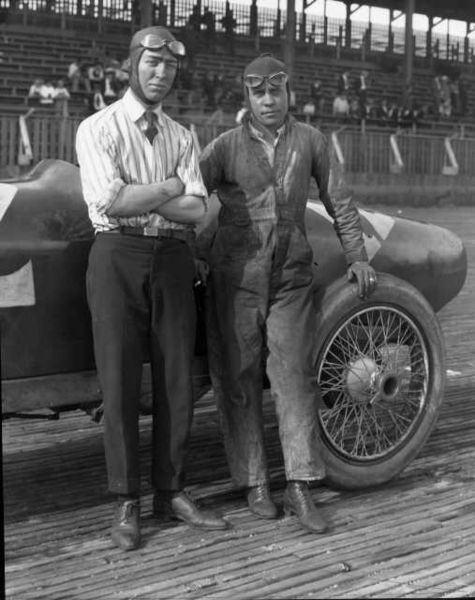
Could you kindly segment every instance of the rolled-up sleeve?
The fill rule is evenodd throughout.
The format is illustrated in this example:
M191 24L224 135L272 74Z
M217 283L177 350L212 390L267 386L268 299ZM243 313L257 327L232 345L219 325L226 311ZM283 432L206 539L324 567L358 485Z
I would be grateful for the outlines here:
M203 181L199 165L198 157L193 139L191 134L186 134L180 154L179 163L177 167L176 174L180 178L184 185L184 194L198 196L202 198L206 209L208 209L208 196L206 188Z
M94 223L98 218L105 216L117 197L120 191L126 184L121 177L117 160L117 150L114 142L105 124L99 125L93 122L84 121L79 126L76 137L76 151L79 164L83 196L88 205L91 218Z

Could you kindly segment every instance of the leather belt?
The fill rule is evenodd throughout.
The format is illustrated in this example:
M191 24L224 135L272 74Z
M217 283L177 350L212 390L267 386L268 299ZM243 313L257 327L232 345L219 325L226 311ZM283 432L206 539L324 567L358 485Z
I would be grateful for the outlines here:
M172 238L182 240L189 243L193 241L195 233L183 230L162 228L154 226L137 227L129 226L121 226L119 229L122 234L139 236L161 238Z

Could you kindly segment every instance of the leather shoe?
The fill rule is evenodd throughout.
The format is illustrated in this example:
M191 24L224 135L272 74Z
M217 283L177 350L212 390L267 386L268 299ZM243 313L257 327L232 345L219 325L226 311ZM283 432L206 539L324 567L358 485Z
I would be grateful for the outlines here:
M283 500L284 504L284 511L286 515L296 514L300 522L304 528L312 532L318 533L322 533L328 530L328 526L324 519L316 508L311 497L310 491L306 482L300 481L290 481L285 491Z
M118 501L111 530L111 534L112 540L115 545L123 550L132 550L138 548L141 539L140 530L140 504L138 499L130 499L125 501L121 500Z
M260 518L269 519L274 519L278 517L278 510L271 497L268 485L264 484L259 484L259 485L248 488L247 495L247 500L250 510Z
M223 530L228 528L228 523L219 515L213 511L199 509L182 490L181 492L155 492L153 500L153 513L155 517L181 520L193 526L210 530Z

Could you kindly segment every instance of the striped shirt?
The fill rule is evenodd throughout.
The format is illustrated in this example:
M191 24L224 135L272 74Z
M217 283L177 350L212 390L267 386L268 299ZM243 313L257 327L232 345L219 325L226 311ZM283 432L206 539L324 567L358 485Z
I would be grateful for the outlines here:
M184 194L200 196L207 205L207 194L200 172L198 160L191 133L184 127L162 112L161 106L155 109L157 117L157 132L152 145L145 136L147 125L144 107L129 88L121 99L81 122L78 128L76 139L76 150L79 164L83 195L88 206L89 216L96 232L111 230L123 225L144 227L151 226L166 228L184 229L190 226L170 221L154 212L132 217L111 217L106 214L123 187L129 184L150 184L164 181L176 175L184 184Z

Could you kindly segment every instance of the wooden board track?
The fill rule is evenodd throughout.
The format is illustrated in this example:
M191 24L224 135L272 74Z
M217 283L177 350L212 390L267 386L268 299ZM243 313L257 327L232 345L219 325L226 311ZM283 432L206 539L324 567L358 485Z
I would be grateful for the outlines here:
M108 538L113 502L106 489L101 427L80 411L67 412L57 421L11 419L3 422L3 474L5 594L9 600L219 599L350 598L454 598L475 596L475 236L475 208L447 208L404 209L402 214L446 226L463 237L469 256L469 274L463 291L439 315L446 341L448 377L446 398L436 427L420 454L396 480L377 488L345 493L325 487L312 488L312 493L332 527L327 535L306 534L294 517L282 517L275 521L259 520L249 512L241 494L230 485L216 410L210 393L196 407L188 472L188 491L203 506L221 510L233 527L226 532L204 532L182 524L160 523L151 517L152 492L149 481L150 416L141 418L141 439L143 547L127 554L113 547ZM270 397L266 393L265 406L266 429L273 495L280 504L285 483L276 422Z

